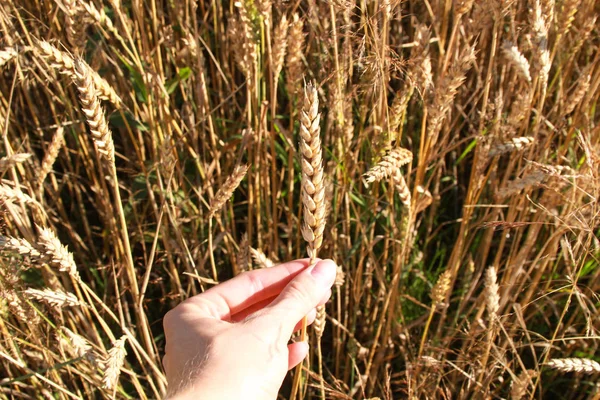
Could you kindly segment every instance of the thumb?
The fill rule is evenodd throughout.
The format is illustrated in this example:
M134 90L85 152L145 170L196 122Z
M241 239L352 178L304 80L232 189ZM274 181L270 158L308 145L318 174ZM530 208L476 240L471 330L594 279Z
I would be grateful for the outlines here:
M331 260L320 260L313 266L311 266L299 274L288 284L274 301L269 306L264 309L263 315L268 316L269 320L273 321L273 318L281 326L284 334L289 338L293 332L296 324L314 308L320 303L323 298L327 295L335 280L336 274L336 264Z

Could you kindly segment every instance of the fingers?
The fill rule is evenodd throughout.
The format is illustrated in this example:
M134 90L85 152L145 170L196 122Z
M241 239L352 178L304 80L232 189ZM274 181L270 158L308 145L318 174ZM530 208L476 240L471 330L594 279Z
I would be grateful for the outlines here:
M214 287L201 294L191 298L185 301L199 306L200 311L205 310L208 316L219 319L229 320L231 316L240 312L257 303L277 296L288 283L309 265L308 258L289 262L272 268L256 270L241 274L230 280Z
M334 262L330 260L323 260L317 262L315 266L307 269L298 274L282 291L276 299L268 306L263 309L259 318L264 320L268 324L274 322L280 325L283 331L282 334L288 337L292 334L297 323L314 308L330 293L330 289L334 282L336 273L336 266Z
M306 356L308 354L309 346L307 342L296 342L288 345L288 354L289 352L288 361L288 370L292 369L300 363Z
M272 297L254 304L236 314L232 315L229 321L234 323L239 322L244 320L250 316L254 313L261 310L265 307L269 305L274 301L276 297ZM321 299L318 305L325 305L331 296L331 290L329 290L325 296Z

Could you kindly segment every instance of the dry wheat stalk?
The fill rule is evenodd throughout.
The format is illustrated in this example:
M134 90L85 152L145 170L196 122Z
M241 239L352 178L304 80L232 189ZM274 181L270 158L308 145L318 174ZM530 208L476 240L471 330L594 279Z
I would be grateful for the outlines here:
M412 151L402 148L391 149L388 154L385 155L379 163L371 168L368 172L364 174L367 183L371 183L375 181L379 181L390 176L394 175L397 170L402 166L411 163L413 158Z
M4 172L10 168L18 164L22 163L31 157L31 154L27 153L18 153L10 156L4 157L0 159L0 173Z
M546 365L551 368L556 369L562 372L577 372L581 373L588 374L600 373L600 363L590 359L580 358L566 358L562 359L551 359Z
M77 66L75 61L71 55L58 49L46 41L39 41L37 48L43 58L55 69L60 73L68 76L77 81L76 70ZM116 107L120 108L122 104L121 100L109 83L88 67L90 77L98 97L111 103Z
M42 162L38 179L38 186L41 186L52 169L52 167L58 156L60 150L64 142L64 127L59 127L54 135L50 144L47 149Z
M113 347L109 350L108 355L103 361L103 369L104 375L103 380L103 387L106 389L111 389L115 388L120 374L120 371L123 366L126 354L125 343L127 339L127 335L124 335L113 343Z
M241 273L248 270L248 266L250 259L250 248L248 240L247 231L242 236L241 240L238 247L239 247L238 252L236 256L236 261L237 267Z
M507 59L515 68L518 72L520 76L524 78L527 82L531 82L530 65L528 61L519 50L516 45L509 41L505 41L503 45L503 50L504 54Z
M58 271L67 272L75 279L79 280L79 276L73 256L73 254L68 251L67 247L62 244L51 229L38 227L39 231L38 246L43 249L42 256L45 261L58 268Z
M499 287L497 283L497 277L495 268L492 266L487 269L485 275L485 293L486 307L492 321L496 319L499 308Z
M533 137L526 136L524 137L516 137L507 142L501 143L496 144L491 147L489 151L489 156L494 156L514 151L518 151L526 148L533 144L535 140Z
M302 79L304 66L302 60L304 48L305 37L303 31L303 20L301 20L296 12L292 18L292 22L289 29L289 35L288 48L285 65L287 70L286 79L287 77L287 88L291 95L295 97L298 93L300 89L300 83Z
M111 131L108 127L103 110L98 100L98 94L91 76L91 68L81 60L79 60L75 69L74 81L77 88L82 106L82 110L86 116L93 140L99 153L114 167L114 145Z
M209 219L222 209L224 205L231 197L233 193L237 188L245 176L249 168L249 165L238 165L217 192L210 203L209 212Z
M439 305L443 304L450 289L451 281L451 270L445 270L439 277L431 292L432 304L434 308Z
M80 305L80 304L77 298L74 294L65 292L58 290L54 291L48 288L41 290L33 289L31 288L24 291L24 293L27 297L46 302L47 303L52 306L60 308L66 306L76 306Z
M11 47L7 47L1 50L0 51L0 68L2 67L14 58L18 57L18 53L15 48Z
M260 268L270 268L272 267L276 264L266 256L261 250L250 247L249 250L252 255L252 257L256 263L257 263Z
M65 346L70 353L78 357L82 357L87 355L92 349L92 347L86 339L79 335L75 333L63 325L60 330L62 331L57 333L57 337L59 341ZM61 340L62 338L63 333L67 338L69 342L65 343Z
M282 69L288 43L287 37L288 33L289 23L285 14L284 14L279 24L276 28L273 40L272 49L273 74L275 80L277 80Z
M301 163L302 167L302 191L301 196L304 207L304 223L302 227L302 234L308 245L308 253L312 264L316 258L318 251L322 244L325 225L325 216L326 208L324 203L325 191L320 134L320 115L318 111L319 104L317 90L312 83L308 83L305 88L305 101L300 117L301 121L300 130L300 151L302 155Z

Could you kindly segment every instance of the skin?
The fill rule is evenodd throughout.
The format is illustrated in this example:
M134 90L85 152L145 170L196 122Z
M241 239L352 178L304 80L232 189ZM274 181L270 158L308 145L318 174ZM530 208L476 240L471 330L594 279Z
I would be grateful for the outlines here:
M309 266L309 261L305 259L288 262L272 268L246 272L185 301L165 315L164 324L166 348L163 360L169 386L167 398L180 400L195 399L231 399L238 398L262 400L272 400L276 398L287 371L302 361L308 353L308 344L304 342L289 343L290 335L300 328L302 318L306 316L311 324L315 317L315 307L323 304L329 299L336 274L336 264L330 260L318 260L314 266Z

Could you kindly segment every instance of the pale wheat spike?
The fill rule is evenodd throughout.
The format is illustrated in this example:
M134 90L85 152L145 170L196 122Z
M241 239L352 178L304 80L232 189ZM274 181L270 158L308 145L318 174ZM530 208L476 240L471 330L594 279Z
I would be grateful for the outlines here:
M0 184L0 199L5 201L16 202L22 202L26 204L31 204L38 205L37 201L28 195L19 190L14 189L9 186L4 184Z
M92 349L92 347L87 340L83 337L75 333L63 325L61 328L62 333L68 338L69 343L66 343L67 350L78 357L82 357L88 354ZM57 336L59 340L62 338L61 332L57 332Z
M436 307L444 302L448 293L450 289L451 283L451 270L445 270L439 277L431 292L431 295L433 306Z
M551 368L556 369L562 372L577 372L581 373L588 374L600 373L600 363L590 359L580 358L566 358L560 359L551 359L546 365Z
M239 247L238 252L236 256L236 261L237 267L240 272L248 271L248 266L250 259L250 249L247 232L245 232L242 237L238 246Z
M230 34L234 45L233 52L240 68L248 80L252 81L255 71L255 66L258 60L257 45L252 23L245 4L238 1L233 4L239 12L239 19L236 15L231 17L231 27Z
M68 76L77 81L76 63L71 55L58 49L46 41L39 41L37 48L44 59L55 69L60 73ZM90 78L97 92L97 96L112 103L115 107L120 108L123 102L106 80L101 77L87 65L86 66L89 71Z
M527 82L531 83L530 66L528 61L519 50L517 46L510 41L506 41L503 46L503 50L504 54L507 59L516 69L521 77L523 77Z
M292 22L289 29L289 34L288 49L285 63L287 71L286 75L287 81L287 88L291 95L294 96L298 94L303 73L302 72L304 67L302 61L305 37L303 31L303 20L300 19L297 13L295 13L292 18Z
M38 227L39 233L38 244L40 248L44 250L42 255L45 260L52 265L58 268L59 271L66 272L70 274L74 278L78 280L79 278L79 274L73 256L73 254L68 251L67 247L62 244L51 229Z
M24 293L27 297L41 301L43 301L54 307L76 306L80 305L80 304L77 298L74 294L65 292L58 290L54 291L48 288L41 290L33 289L31 288L24 291Z
M112 134L108 127L103 110L98 100L96 88L91 78L91 70L89 66L82 61L78 61L74 81L77 88L82 106L82 110L86 117L91 133L94 142L99 153L108 161L114 165L114 146Z
M107 16L103 8L99 10L90 1L89 3L85 1L80 1L80 3L88 14L98 23L106 27L107 30L114 35L119 38L120 36L113 23L111 19L107 17Z
M272 49L273 75L275 80L278 80L279 75L282 69L285 55L288 44L287 38L288 34L289 23L284 13L279 24L276 28L273 40Z
M276 264L266 256L261 250L250 247L249 250L252 255L252 257L256 263L257 263L260 268L270 268L272 267Z
M532 380L538 373L534 370L524 370L513 380L510 393L510 400L520 400L527 394L527 390Z
M211 201L210 206L209 214L209 218L212 218L212 216L221 210L224 205L231 197L233 193L237 188L245 176L249 168L249 165L237 165L231 175L228 177L223 185L217 192Z
M343 267L338 265L336 268L336 275L334 283L334 286L338 287L338 288L344 285L345 281L345 277L346 275L343 269Z
M371 183L375 181L379 181L392 175L401 167L412 162L413 158L412 152L403 148L395 148L383 157L380 162L371 168L368 172L364 174L367 183Z
M125 343L127 339L127 335L123 335L122 337L113 343L113 347L109 350L107 358L103 362L103 368L104 376L102 380L104 389L114 389L120 375L120 371L123 366L126 354Z
M31 245L27 240L22 238L6 237L2 237L0 249L5 250L17 252L21 255L31 257L35 259L41 257L40 252Z
M507 186L503 188L498 191L498 195L501 197L507 197L512 195L524 189L541 184L547 177L549 175L542 171L534 171L527 174L524 177L512 180L508 182Z
M400 197L402 203L407 207L411 207L411 193L409 188L400 170L398 169L393 173L392 178L393 182Z
M18 164L22 163L31 157L31 154L27 153L18 153L10 156L4 157L0 159L0 173L4 172L10 168Z
M524 149L532 145L536 140L532 137L527 136L523 137L517 137L513 138L509 141L502 143L497 144L491 147L489 152L489 156L494 156L514 151L519 151Z
M570 114L581 101L586 93L587 93L590 86L591 80L591 75L588 70L580 79L574 91L568 99L566 103L565 114Z
M320 339L323 335L326 323L326 310L324 305L321 305L316 307L316 317L314 323L313 321L313 326L317 339L320 340Z
M0 51L0 68L18 56L18 52L12 47L7 47L1 50Z
M486 270L484 282L485 284L485 295L486 307L492 321L496 319L499 308L499 287L497 283L497 277L495 268L492 266Z
M308 245L307 250L312 263L316 259L318 251L322 244L325 225L325 216L326 208L324 203L325 197L325 191L320 134L320 122L319 103L317 90L312 83L307 83L305 89L305 96L303 108L300 114L300 151L302 155L301 166L302 164L301 196L304 207L304 222L302 228L302 234Z
M57 158L61 148L64 142L64 127L59 127L55 133L50 144L47 149L42 162L38 179L38 186L41 186L52 169L52 167Z

